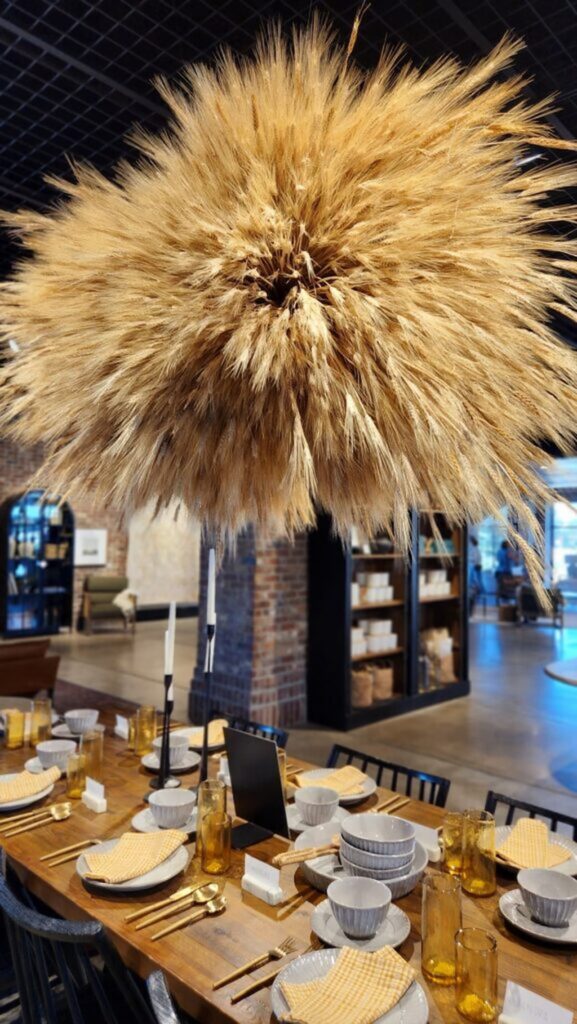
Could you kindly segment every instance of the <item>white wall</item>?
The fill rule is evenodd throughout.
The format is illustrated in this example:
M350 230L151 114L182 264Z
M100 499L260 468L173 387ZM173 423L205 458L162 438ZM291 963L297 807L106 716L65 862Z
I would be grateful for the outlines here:
M176 518L176 505L153 518L154 508L152 504L140 510L132 517L129 528L127 571L131 589L137 592L139 605L163 603L173 600L180 602L197 602L199 582L200 526L181 509Z

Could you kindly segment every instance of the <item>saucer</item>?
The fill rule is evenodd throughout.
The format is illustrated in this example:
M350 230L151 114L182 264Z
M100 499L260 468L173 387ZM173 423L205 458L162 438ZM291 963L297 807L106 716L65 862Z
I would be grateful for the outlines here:
M357 939L348 937L342 930L331 909L328 898L315 908L311 916L311 928L315 933L327 946L339 948L346 946L368 952L376 951L386 946L396 948L402 944L410 934L411 926L410 921L405 912L395 905L391 903L386 917L380 929L371 939Z
M146 808L135 815L132 819L131 825L136 831L146 833L166 831L155 822L150 808ZM186 823L182 826L178 826L178 830L186 832L190 835L196 833L197 808L195 807Z
M291 831L299 834L308 828L313 827L303 821L295 804L290 804L286 806L287 822ZM335 813L328 823L324 823L330 825L331 823L340 824L349 814L345 808L337 807Z
M56 738L65 739L73 739L77 740L81 737L82 733L73 733L65 722L58 725L53 726L52 731L52 736Z
M577 944L577 913L573 915L568 924L562 927L553 927L545 925L533 920L528 909L524 903L520 889L515 889L504 894L499 901L499 907L503 916L510 924L536 939L556 944Z
M170 774L175 775L186 773L195 770L200 763L201 759L199 755L192 751L188 751L183 762L178 766L170 765ZM159 768L159 757L154 753L149 753L141 758L141 764L150 771L158 774Z
M40 773L44 770L40 761L39 757L35 756L26 761L24 766L25 770L31 773L36 774Z

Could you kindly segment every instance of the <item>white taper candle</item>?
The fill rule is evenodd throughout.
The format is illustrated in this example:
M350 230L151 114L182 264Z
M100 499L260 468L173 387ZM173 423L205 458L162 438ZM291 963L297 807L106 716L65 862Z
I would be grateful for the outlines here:
M215 552L214 547L209 549L208 572L207 603L207 617L206 621L208 626L214 626L216 623L215 599L216 581Z

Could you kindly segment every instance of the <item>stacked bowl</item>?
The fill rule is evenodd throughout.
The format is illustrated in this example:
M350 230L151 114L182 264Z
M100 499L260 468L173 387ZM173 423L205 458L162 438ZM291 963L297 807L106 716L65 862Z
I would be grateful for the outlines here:
M364 813L347 817L341 825L340 860L346 875L370 878L383 882L390 888L394 899L417 885L428 860L426 852L415 839L415 831L410 822L383 814Z

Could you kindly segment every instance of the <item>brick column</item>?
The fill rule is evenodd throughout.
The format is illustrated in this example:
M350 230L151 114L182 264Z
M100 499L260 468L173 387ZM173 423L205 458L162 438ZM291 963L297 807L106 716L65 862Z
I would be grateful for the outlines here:
M266 542L251 528L238 539L235 554L226 556L218 572L216 593L217 631L213 685L213 706L229 714L235 714L268 724L287 726L306 719L307 559L307 538L301 534L292 545L289 541ZM204 544L201 550L201 574L199 600L199 637L197 662L189 697L189 713L193 721L201 721L204 689L205 613L207 570L207 551Z

